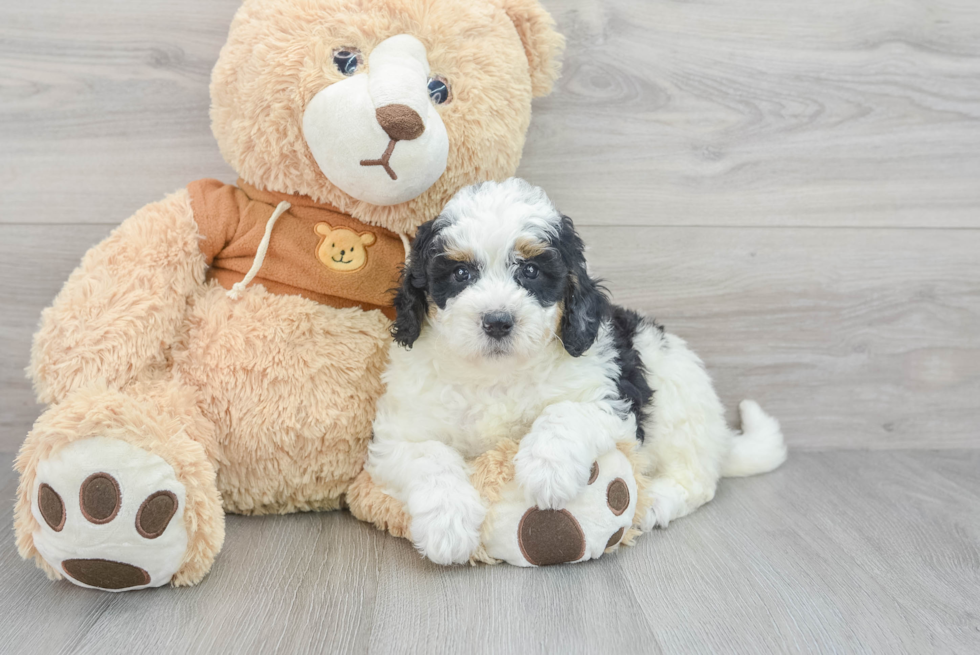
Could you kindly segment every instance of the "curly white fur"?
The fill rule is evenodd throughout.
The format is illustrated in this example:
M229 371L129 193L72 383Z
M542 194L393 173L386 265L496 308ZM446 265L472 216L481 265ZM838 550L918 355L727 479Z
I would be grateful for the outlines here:
M419 552L440 564L465 562L477 547L486 509L471 484L465 459L481 455L505 439L521 440L514 471L529 500L543 508L561 508L586 487L592 462L621 442L637 438L636 418L616 385L623 371L609 316L602 318L590 348L576 358L567 352L558 329L563 313L573 311L567 300L544 302L546 291L533 292L519 281L529 242L546 248L560 238L561 216L542 191L514 178L501 184L489 183L461 190L431 228L437 235L429 251L413 250L413 257L463 257L472 273L439 304L432 299L440 280L427 279L428 310L410 350L395 344L384 379L388 390L380 400L366 468L375 480L404 504L412 518L411 533ZM631 337L654 395L644 413L645 449L651 463L650 510L640 521L642 528L664 527L712 499L721 475L748 475L776 468L787 455L778 424L751 401L742 404L745 433L738 437L725 423L724 410L700 359L678 337L665 333L653 321L642 320ZM513 329L504 339L489 337L481 322L491 312L504 312L513 318ZM421 275L434 269L413 260ZM574 316L576 327L590 317Z

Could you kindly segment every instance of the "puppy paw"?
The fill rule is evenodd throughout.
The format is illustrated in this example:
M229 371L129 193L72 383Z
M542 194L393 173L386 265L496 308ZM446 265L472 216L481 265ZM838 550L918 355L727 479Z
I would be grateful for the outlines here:
M523 440L514 461L516 481L525 491L527 500L541 509L562 509L583 491L589 480L594 460L586 449L577 447L566 435L559 435L536 423L536 429Z
M423 556L440 565L460 564L468 562L471 554L480 546L480 530L486 511L477 491L471 486L453 485L453 488L417 492L409 498L408 509L411 516L411 535L416 548Z
M682 516L685 512L688 494L682 487L672 480L665 478L661 478L653 481L647 492L651 498L650 506L640 523L640 528L645 532L655 528L667 528L671 521Z

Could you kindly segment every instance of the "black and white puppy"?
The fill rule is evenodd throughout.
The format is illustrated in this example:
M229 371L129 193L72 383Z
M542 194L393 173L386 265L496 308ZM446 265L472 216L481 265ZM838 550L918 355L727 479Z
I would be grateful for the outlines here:
M516 477L531 502L542 508L560 508L586 488L592 463L623 440L635 440L649 453L651 507L640 528L664 527L713 498L719 477L749 475L770 470L784 462L786 451L778 423L749 400L740 405L744 433L740 437L725 424L724 411L700 359L680 340L649 319L614 305L587 269L583 245L570 219L559 213L543 191L516 177L502 183L489 182L460 190L438 218L419 227L395 302L397 312L390 363L384 377L388 389L379 402L366 468L375 480L404 504L412 519L411 534L419 552L440 564L465 562L478 546L486 508L471 484L465 459L480 455L507 438L521 441L515 464Z

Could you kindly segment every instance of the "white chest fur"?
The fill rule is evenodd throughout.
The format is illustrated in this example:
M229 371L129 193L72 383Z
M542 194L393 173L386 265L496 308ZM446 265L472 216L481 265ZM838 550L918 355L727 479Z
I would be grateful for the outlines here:
M413 442L435 440L449 445L466 457L476 457L506 439L520 440L547 406L560 401L596 402L616 398L614 351L602 346L604 339L600 338L595 347L580 357L572 359L556 340L529 359L506 358L466 361L448 355L423 335L409 351L393 345L390 364L384 378L388 387L378 406L376 434L383 433Z

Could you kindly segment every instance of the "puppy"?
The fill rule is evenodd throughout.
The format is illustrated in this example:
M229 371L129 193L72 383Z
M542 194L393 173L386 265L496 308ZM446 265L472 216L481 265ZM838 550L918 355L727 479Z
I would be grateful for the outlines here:
M418 551L438 564L465 563L480 543L480 527L487 510L470 482L465 459L480 455L507 438L521 441L514 463L517 481L537 507L558 509L586 488L592 463L622 441L635 441L651 461L650 509L641 521L640 528L664 527L712 499L720 476L746 476L774 469L785 460L786 451L778 423L749 400L740 405L744 433L739 436L726 425L723 408L699 357L654 321L610 303L603 289L587 270L583 244L570 219L560 213L542 190L516 177L501 183L489 182L460 190L438 218L419 227L395 300L397 315L392 330L395 342L384 379L388 389L379 401L366 468L376 482L402 502L411 517L411 533Z

